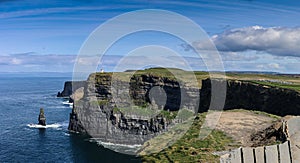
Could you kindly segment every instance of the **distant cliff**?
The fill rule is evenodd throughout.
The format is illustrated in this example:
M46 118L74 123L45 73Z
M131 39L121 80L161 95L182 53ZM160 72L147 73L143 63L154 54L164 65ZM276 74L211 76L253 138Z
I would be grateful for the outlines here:
M62 92L58 92L57 97L70 97L70 96L73 92L74 91L81 87L85 87L86 81L67 81L64 83L64 87Z
M211 80L207 79L202 81L202 86L200 98L200 113L208 110L210 104L211 90L211 82L220 83L226 82L227 89L224 110L237 109L241 108L244 109L262 111L264 112L281 116L290 115L300 115L300 93L294 90L275 87L268 86L254 83L250 81L227 80L217 79Z
M84 94L82 98L74 103L74 107L70 116L69 130L76 132L86 132L90 135L103 141L120 144L141 144L158 134L167 130L170 125L174 124L174 119L171 119L167 116L160 113L154 114L148 113L159 109L169 111L176 111L182 108L193 111L199 107L199 112L207 111L209 107L211 94L211 79L202 80L202 86L201 90L197 87L189 85L185 83L181 83L171 76L166 77L150 74L136 74L130 77L130 81L125 81L121 78L115 78L112 83L112 73L95 73L90 75L84 86ZM224 110L243 108L243 109L257 110L282 116L285 115L300 115L300 94L293 90L271 87L245 81L213 79L213 82L227 85L227 92ZM140 106L138 110L141 114L132 113L129 107L129 102L126 92L128 92L129 98L136 106ZM151 96L151 91L155 88L156 90L155 96ZM116 97L111 96L115 93Z

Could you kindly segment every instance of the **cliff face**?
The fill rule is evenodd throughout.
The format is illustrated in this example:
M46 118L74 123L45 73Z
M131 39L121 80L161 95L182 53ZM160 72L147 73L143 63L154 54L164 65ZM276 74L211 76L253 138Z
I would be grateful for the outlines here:
M70 96L73 92L74 91L81 87L85 87L86 82L84 81L66 81L64 84L64 88L62 92L58 92L57 97L70 97Z
M75 102L74 108L70 116L69 130L77 132L86 132L90 135L103 141L120 144L141 144L158 134L166 130L172 124L172 120L168 120L156 111L160 110L178 110L183 107L192 110L196 109L198 107L199 93L199 89L187 87L175 80L151 75L135 75L131 77L129 83L123 80L114 79L112 84L112 75L107 73L105 74L92 74L87 81L86 87L84 89L84 95L82 99ZM139 114L133 113L128 102L130 99L137 106L139 106L138 110ZM149 113L147 109L154 112ZM179 88L181 84L183 88ZM112 97L113 93L116 97ZM125 110L121 110L121 108L125 108Z
M199 101L199 88L191 87L170 78L166 77L161 77L153 75L147 74L137 75L133 75L130 79L129 83L125 81L119 80L114 78L112 83L112 74L98 74L96 75L91 75L87 82L87 87L85 90L85 98L89 99L93 98L98 100L102 100L116 103L120 106L125 107L129 105L130 99L135 105L140 106L150 104L154 105L160 109L169 110L175 111L180 109L178 108L186 108L191 110L197 108ZM112 94L116 95L113 100Z
M226 82L227 88L225 105L223 110L237 109L241 108L244 109L261 111L281 116L290 115L300 115L300 93L293 90L274 87L266 86L249 82L244 81L228 80L226 81L217 79L212 81L217 83ZM211 80L207 79L202 81L202 86L200 98L200 109L202 112L208 110L210 104L211 90Z
M158 134L168 129L175 122L159 114L144 113L148 110L153 111L161 109L174 111L182 108L186 108L193 111L199 108L199 112L207 111L209 107L211 94L211 79L202 80L202 90L196 87L192 87L169 78L146 74L135 75L131 77L129 82L120 79L112 79L112 74L106 73L102 74L92 74L86 82L84 89L84 95L80 100L76 100L70 118L69 130L77 132L86 132L90 135L103 141L120 144L141 144ZM224 110L243 108L243 109L256 110L278 115L300 115L300 96L298 92L292 90L270 87L265 86L244 81L227 80L227 81L217 79L212 82L223 83L227 84L227 92ZM143 114L137 114L122 108L130 107L130 100L136 105L142 107L147 107L138 110Z

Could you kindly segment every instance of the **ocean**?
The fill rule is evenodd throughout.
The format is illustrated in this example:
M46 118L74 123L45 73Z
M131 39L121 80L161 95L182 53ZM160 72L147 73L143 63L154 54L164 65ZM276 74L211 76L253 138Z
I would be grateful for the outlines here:
M57 92L62 90L64 82L72 79L69 77L25 77L0 75L0 158L0 162L99 162L103 163L108 162L120 162L124 163L129 162L140 162L140 159L130 155L121 154L105 148L93 141L87 136L73 133L69 133L67 129L68 125L69 114L72 108L63 104L66 99L56 97ZM37 124L40 107L44 108L47 123L51 126L46 129L39 129L30 127L29 124Z

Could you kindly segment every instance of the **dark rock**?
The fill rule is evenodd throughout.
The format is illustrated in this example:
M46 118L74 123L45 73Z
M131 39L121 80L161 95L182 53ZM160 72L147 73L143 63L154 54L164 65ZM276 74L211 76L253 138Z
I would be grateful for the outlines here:
M44 114L44 109L42 108L40 108L40 111L38 119L38 124L41 125L46 126L46 118Z
M57 97L62 97L61 92L58 92L57 95Z
M69 98L69 103L73 103L75 101L71 98Z
M85 130L77 116L77 113L74 112L74 109L72 109L72 112L70 114L69 124L68 129L69 131L74 132L86 133L86 130Z
M66 81L64 85L64 88L62 92L58 92L57 97L70 97L74 91L81 87L84 87L86 83L86 81Z
M284 129L284 124L282 120L279 120L267 128L261 131L259 131L251 135L251 139L250 137L251 142L253 142L252 147L254 147L270 145L275 144L273 143L277 141L284 142L287 140L287 136Z
M200 112L204 112L208 110L210 106L211 98L211 81L218 83L226 82L227 89L224 110L236 109L241 108L251 110L255 110L281 116L290 115L300 115L300 93L294 90L268 86L257 84L250 82L245 81L229 80L215 79L213 80L207 79L202 81L202 86L200 98Z

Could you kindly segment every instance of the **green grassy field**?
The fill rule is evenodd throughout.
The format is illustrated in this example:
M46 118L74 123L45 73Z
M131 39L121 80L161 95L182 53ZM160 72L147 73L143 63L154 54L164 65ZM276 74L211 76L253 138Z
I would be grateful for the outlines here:
M286 89L290 89L298 91L300 91L300 84L293 83L291 84L287 84L274 82L262 81L250 81L257 84L269 86L274 87L282 88Z
M142 75L147 75L155 77L168 78L168 80L174 80L185 83L191 86L195 86L201 88L201 81L210 77L211 76L218 78L230 79L237 80L243 80L250 81L255 83L264 85L277 87L291 89L298 91L300 91L300 80L299 75L285 75L267 74L257 73L259 74L249 73L226 73L212 72L210 73L202 71L195 71L195 72L180 70L182 69L170 68L167 69L163 68L148 68L150 69L141 70L126 72L119 72L93 73L90 77L90 79L94 79L98 82L101 82L101 80L106 80L109 76L116 80L126 81L130 81L130 77L133 75L137 76ZM270 80L275 80L279 82L273 82ZM196 81L198 83L193 83ZM288 83L290 84L283 84Z
M202 113L197 115L191 126L185 134L177 141L172 145L163 150L158 153L150 153L152 154L143 153L142 160L144 162L188 162L218 162L219 157L213 154L214 151L220 151L225 150L229 148L233 148L233 140L220 131L212 130L210 134L206 138L202 139L199 138L199 132L202 125L204 121L206 113Z

